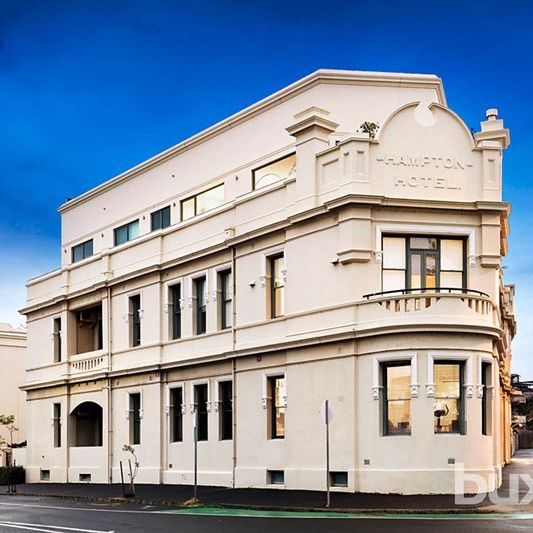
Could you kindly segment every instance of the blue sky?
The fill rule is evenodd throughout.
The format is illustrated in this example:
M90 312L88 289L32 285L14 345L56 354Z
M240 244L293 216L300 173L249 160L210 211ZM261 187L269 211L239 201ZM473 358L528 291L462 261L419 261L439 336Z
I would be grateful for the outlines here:
M532 379L533 312L527 302L533 300L533 247L530 232L533 192L530 177L533 113L532 108L533 6L524 1L480 1L439 3L402 1L256 2L73 0L0 0L0 320L19 324L24 320L15 311L24 305L26 279L58 267L60 222L56 209L68 197L73 197L318 68L334 68L434 73L443 78L449 106L459 113L468 125L477 129L487 107L497 107L511 131L512 144L504 159L505 199L512 202L510 253L505 260L507 281L517 283L519 331L514 347L514 370Z

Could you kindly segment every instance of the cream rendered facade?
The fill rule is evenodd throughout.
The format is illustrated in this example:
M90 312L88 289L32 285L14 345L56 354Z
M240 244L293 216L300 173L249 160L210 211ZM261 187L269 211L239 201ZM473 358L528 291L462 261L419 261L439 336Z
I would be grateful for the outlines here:
M292 489L324 489L324 427L320 413L323 400L330 400L331 470L342 474L335 490L390 493L454 493L454 462L498 485L502 466L510 459L510 342L514 332L513 289L502 283L501 259L506 253L509 205L502 201L501 154L509 143L509 134L493 109L474 135L447 106L441 81L436 76L320 70L62 206L62 264L60 269L28 282L28 365L26 376L29 421L28 480L119 482L123 444L132 443L140 460L139 483L192 484L193 475L193 421L201 405L207 439L198 443L199 484L241 487L281 486ZM414 272L386 275L388 263L404 261L393 250L413 237L430 237L444 249L455 238L465 246L461 290L408 290ZM436 367L441 361L459 363L462 430L435 434ZM409 419L397 423L401 434L389 435L383 409L389 399L383 371L392 362L409 367L408 393L399 398ZM295 153L295 168L263 187L254 187L259 169ZM231 439L222 439L224 403L220 384L231 380ZM203 213L192 196L222 184L223 197ZM89 351L79 343L84 317L101 331ZM97 422L99 434L90 442L78 436L80 415ZM151 231L151 214L167 207L171 225ZM284 412L284 438L271 438L278 416L276 406ZM282 310L273 314L274 285L284 287ZM380 125L376 136L357 131L365 121ZM224 301L230 301L230 328L221 329ZM230 288L223 297L219 274L230 271ZM283 263L272 280L272 259L282 255ZM272 377L284 380L280 395L273 394ZM173 339L174 314L179 313L179 338ZM178 412L183 434L174 433ZM179 283L179 295L173 300L172 287Z
M15 415L15 425L18 429L13 435L13 442L18 443L26 440L25 421L26 393L18 389L25 381L25 372L27 364L26 359L26 330L22 328L15 328L7 323L0 323L0 368L3 374L2 385L0 389L0 415ZM5 427L0 426L0 441L10 442L11 436Z

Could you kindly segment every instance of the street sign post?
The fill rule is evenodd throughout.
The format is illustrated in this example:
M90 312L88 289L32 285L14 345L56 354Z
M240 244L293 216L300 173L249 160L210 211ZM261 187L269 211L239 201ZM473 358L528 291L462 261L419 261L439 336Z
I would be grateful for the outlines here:
M197 497L197 481L198 459L197 449L198 441L198 410L196 407L194 414L193 420L194 442L194 488L193 497L196 501Z
M322 416L324 421L325 427L325 443L326 465L326 507L329 508L330 506L330 461L329 438L329 425L331 418L331 411L329 405L329 400L325 400L323 404L322 411Z

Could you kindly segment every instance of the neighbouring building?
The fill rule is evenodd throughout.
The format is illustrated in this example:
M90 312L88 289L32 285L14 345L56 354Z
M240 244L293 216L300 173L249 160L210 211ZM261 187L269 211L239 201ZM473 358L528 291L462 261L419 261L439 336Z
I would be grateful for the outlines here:
M441 80L432 75L320 70L59 207L62 220L61 268L28 282L28 361L26 377L29 422L28 481L119 483L123 444L133 445L140 463L138 483L190 484L193 480L193 422L197 419L199 484L322 490L325 484L323 401L330 400L331 484L334 490L390 493L453 493L456 465L483 476L494 488L511 453L510 368L514 288L503 283L501 262L507 251L509 204L502 201L502 152L510 143L509 133L493 108L474 134L447 105Z
M26 358L26 330L22 328L13 328L9 323L0 323L0 368L2 372L2 381L0 387L0 415L13 415L15 419L14 427L18 430L10 432L6 426L0 425L0 466L6 459L6 453L10 449L6 446L12 443L18 444L26 440L25 420L26 394L18 388L25 382L25 372L27 364Z

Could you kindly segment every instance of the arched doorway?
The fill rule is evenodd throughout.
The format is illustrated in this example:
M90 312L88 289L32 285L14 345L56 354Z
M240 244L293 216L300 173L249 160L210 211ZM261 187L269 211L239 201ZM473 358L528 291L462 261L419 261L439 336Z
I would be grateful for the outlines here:
M102 407L95 403L88 401L80 404L71 412L72 442L71 446L78 447L93 447L102 446L102 434L103 412Z

